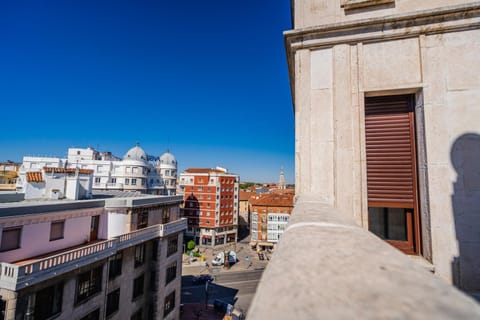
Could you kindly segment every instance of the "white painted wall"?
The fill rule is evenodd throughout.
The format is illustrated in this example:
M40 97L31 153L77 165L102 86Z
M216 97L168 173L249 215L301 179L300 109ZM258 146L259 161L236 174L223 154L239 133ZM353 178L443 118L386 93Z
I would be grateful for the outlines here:
M129 232L128 217L128 215L124 213L118 212L109 212L108 215L108 224L107 237L110 238L118 236L123 234Z
M82 244L87 242L90 232L90 226L91 216L85 216L83 217L78 217L65 220L64 233L64 237L65 238L53 241L49 241L51 221L40 223L25 224L22 228L21 235L20 248L18 249L4 252L0 252L0 261L9 262L9 263L26 259L51 252Z

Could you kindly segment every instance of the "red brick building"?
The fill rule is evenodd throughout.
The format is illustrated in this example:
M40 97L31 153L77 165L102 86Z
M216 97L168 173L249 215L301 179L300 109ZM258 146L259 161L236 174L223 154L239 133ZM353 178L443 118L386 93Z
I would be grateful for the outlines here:
M256 246L259 250L273 247L275 243L277 243L281 235L287 226L294 203L294 190L279 190L275 192L267 194L260 194L250 198L251 212L251 242L252 246Z
M184 206L183 213L184 217L188 218L188 227L185 235L195 240L197 244L208 246L216 246L236 242L237 238L239 191L239 175L229 173L225 168L218 167L214 169L206 168L191 168L184 171L180 176L180 189L184 195Z

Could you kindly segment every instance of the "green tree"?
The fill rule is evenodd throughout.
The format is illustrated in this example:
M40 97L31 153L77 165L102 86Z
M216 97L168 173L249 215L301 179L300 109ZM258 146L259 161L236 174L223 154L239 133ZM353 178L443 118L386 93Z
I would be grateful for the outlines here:
M190 251L194 249L195 247L195 242L193 240L189 240L191 241L188 241L187 245L187 249Z
M240 185L240 189L244 190L250 187L255 185L254 183L248 182L244 182L246 183L241 183Z

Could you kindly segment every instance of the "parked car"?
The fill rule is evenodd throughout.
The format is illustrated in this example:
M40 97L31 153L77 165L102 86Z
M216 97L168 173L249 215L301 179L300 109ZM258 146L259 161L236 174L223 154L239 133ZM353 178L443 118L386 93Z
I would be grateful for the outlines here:
M205 284L206 282L210 282L214 281L214 277L210 275L200 275L195 277L194 277L192 282L194 283L192 284Z
M225 256L224 252L219 252L216 257L211 262L213 266L219 266L223 265L225 260Z

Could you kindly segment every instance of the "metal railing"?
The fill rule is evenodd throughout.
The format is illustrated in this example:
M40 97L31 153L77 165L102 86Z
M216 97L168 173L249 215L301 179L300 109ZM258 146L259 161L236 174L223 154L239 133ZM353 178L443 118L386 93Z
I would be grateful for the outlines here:
M179 232L187 228L187 220L183 218L166 224L156 225L121 235L115 238L92 244L68 251L43 258L21 265L6 263L0 263L0 287L14 291L24 287L29 286L83 266L112 255L119 250L159 237L165 237L174 233Z

